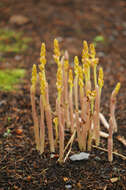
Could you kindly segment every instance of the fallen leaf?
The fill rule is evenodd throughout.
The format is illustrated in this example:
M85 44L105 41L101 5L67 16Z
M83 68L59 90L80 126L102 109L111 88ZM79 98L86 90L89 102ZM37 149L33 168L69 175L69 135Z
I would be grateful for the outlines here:
M113 183L118 181L120 179L117 177L113 178L112 178L109 180Z
M17 128L16 131L17 136L18 135L22 135L23 131L22 128Z

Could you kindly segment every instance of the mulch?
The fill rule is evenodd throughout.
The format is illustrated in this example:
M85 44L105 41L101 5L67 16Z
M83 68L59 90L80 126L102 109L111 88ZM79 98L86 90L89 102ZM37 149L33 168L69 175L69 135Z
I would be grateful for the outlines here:
M20 1L16 0L1 0L0 5L0 28L9 28L18 31L23 31L24 35L32 38L29 48L26 52L20 54L20 58L18 61L15 54L11 54L7 55L5 61L0 63L0 69L24 68L28 72L20 85L18 91L6 92L0 91L0 190L14 189L15 190L39 189L46 190L82 189L87 190L97 189L102 190L126 190L126 161L115 155L112 163L108 163L107 153L103 151L93 148L90 154L90 158L86 161L73 162L68 159L63 165L59 165L56 157L50 158L49 146L46 142L45 154L41 155L37 152L35 148L33 128L33 122L31 114L30 92L29 91L31 83L31 72L33 64L39 64L40 49L42 41L46 42L48 61L46 67L50 90L50 102L53 107L55 103L55 80L56 66L52 58L53 50L53 39L58 38L60 42L60 48L64 50L67 49L70 55L70 62L73 63L73 57L76 55L81 56L81 49L83 40L87 40L90 44L96 36L101 35L105 38L105 43L98 43L96 49L97 55L100 59L100 64L104 70L104 88L102 93L101 112L109 119L109 101L110 95L117 82L121 81L121 88L117 100L116 115L118 126L118 132L114 137L114 151L126 156L126 147L115 138L119 135L126 137L126 76L125 78L126 67L126 0L93 0L48 0L44 1L36 0L24 0ZM29 22L21 25L10 23L10 18L14 15L22 15L28 18ZM106 140L102 138L100 146L106 149L107 145ZM76 142L73 145L72 153L79 151ZM4 135L8 128L12 131L6 138ZM38 105L39 99L39 95L37 92L36 100Z

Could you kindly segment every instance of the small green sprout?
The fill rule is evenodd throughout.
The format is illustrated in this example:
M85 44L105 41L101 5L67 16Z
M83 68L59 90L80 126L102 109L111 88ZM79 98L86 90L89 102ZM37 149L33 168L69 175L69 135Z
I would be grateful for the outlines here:
M104 43L105 41L105 40L104 36L100 35L99 35L95 37L93 41L95 48L97 44L100 43Z
M8 117L7 120L9 124L11 120L11 117Z
M12 135L11 132L10 128L9 130L8 128L7 130L3 135L4 137L8 137Z

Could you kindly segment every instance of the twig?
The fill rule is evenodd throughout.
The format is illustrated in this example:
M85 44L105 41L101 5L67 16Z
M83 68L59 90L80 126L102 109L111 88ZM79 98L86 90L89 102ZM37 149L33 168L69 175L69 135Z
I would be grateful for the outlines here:
M75 128L74 131L72 135L71 136L71 137L68 142L64 150L64 153L66 151L72 140L73 139L74 139L76 132Z
M126 160L126 156L123 155L116 152L112 152L113 154L120 157L124 160ZM93 145L92 146L92 147L103 151L108 152L108 150L101 147L100 147Z
M99 116L101 121L105 128L109 129L109 124L102 113L99 113Z
M126 140L123 136L122 138L120 135L116 137L118 141L120 141L125 147L126 145Z
M70 144L70 148L67 153L64 159L64 163L65 162L69 155L71 151L73 142L75 137L76 131L75 129L68 143ZM69 146L67 143L67 148ZM65 149L66 151L66 146Z

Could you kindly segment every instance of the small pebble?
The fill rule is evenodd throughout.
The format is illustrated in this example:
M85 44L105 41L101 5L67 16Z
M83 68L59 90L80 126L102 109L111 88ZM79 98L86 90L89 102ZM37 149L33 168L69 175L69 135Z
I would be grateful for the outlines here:
M96 156L95 159L96 161L100 161L102 159L100 157Z
M90 154L89 153L81 152L82 153L72 155L71 157L70 155L70 160L75 161L87 160L88 159Z
M66 187L65 188L69 189L72 188L72 185L68 184L64 186Z
M22 57L18 55L16 55L15 58L16 62L17 61L21 60Z
M97 53L98 57L104 57L106 55L102 52L99 52Z

